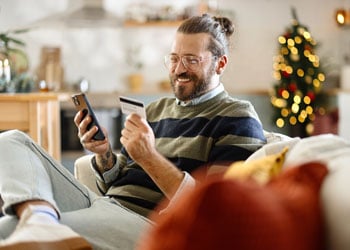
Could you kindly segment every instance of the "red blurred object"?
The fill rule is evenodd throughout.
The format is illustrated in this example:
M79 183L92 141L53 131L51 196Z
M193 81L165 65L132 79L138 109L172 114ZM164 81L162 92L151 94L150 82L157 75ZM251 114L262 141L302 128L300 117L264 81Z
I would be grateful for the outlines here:
M327 133L338 134L338 128L339 114L338 109L335 109L327 113L323 114L319 112L315 112L315 119L313 123L314 125L314 130L313 135L325 134Z
M289 87L288 87L291 92L295 92L297 89L297 84L293 82L293 83L290 84Z

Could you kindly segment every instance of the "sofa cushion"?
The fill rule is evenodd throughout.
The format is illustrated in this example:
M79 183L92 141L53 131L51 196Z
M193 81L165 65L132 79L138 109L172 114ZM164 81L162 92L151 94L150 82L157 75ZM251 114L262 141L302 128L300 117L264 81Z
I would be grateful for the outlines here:
M350 159L350 141L344 138L331 134L323 134L302 139L289 152L285 160L284 168L292 167L296 164L303 164L307 162L316 160L323 163L327 166L329 173L325 179L320 192L321 196L321 202L324 214L327 243L327 249L338 250L350 249L350 173L350 169L349 165Z
M326 167L319 163L309 163L297 167L286 169L277 177L264 185L260 185L252 181L242 181L217 177L205 180L192 191L183 196L174 207L170 208L164 215L153 214L152 218L157 225L148 231L140 240L137 249L141 250L180 249L202 250L211 249L265 249L304 250L322 249L323 241L323 233L321 213L319 205L319 190L327 171Z
M276 132L272 132L264 130L264 132L263 132L267 142L267 144L269 144L282 141L288 141L292 139L293 138L289 136L281 133Z
M301 139L297 137L293 138L287 137L286 139L280 140L272 140L268 141L268 143L263 146L258 150L253 153L246 161L248 162L253 160L260 159L266 156L273 154L279 153L283 148L287 147L290 151Z
M350 167L346 166L329 174L325 180L321 190L321 196L325 219L325 223L327 234L327 242L328 246L327 249L338 250L350 249L350 179ZM343 160L346 160L348 165L350 161L350 156Z
M259 159L248 161L240 161L232 163L226 171L223 178L231 178L235 179L244 180L250 179L255 181L260 184L264 184L270 180L270 179L279 175L281 171L283 164L285 160L285 156L288 150L288 146L279 153L266 156Z

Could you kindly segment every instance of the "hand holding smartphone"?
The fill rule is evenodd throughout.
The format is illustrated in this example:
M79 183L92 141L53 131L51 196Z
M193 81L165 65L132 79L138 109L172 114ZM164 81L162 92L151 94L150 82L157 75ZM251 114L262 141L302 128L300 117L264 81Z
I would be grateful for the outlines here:
M85 94L84 93L80 93L72 96L72 100L78 112L79 111L83 111L84 115L84 118L86 115L90 115L92 119L92 120L88 126L87 128L88 130L92 128L90 127L96 126L98 127L98 131L97 132L93 137L94 140L103 140L106 138L105 137L101 128L99 124L91 106Z

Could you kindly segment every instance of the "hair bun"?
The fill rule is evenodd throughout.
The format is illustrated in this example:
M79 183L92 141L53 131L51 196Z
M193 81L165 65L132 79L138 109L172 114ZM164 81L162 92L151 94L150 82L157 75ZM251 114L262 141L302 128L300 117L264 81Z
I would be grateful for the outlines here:
M225 31L225 33L227 37L231 36L234 32L234 26L232 22L229 18L225 17L213 17L213 19L219 23L221 26L224 33Z

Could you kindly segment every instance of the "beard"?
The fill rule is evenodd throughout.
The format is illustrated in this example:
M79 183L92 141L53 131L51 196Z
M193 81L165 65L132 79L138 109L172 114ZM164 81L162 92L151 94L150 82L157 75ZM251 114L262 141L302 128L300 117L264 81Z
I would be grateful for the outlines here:
M177 75L170 75L170 81L173 92L176 98L182 101L188 101L198 97L202 95L208 91L211 84L211 79L215 72L215 65L211 65L210 69L208 71L204 76L200 78L196 74L187 72ZM186 78L190 80L190 83L184 85L178 86L176 83L177 80L182 78Z

